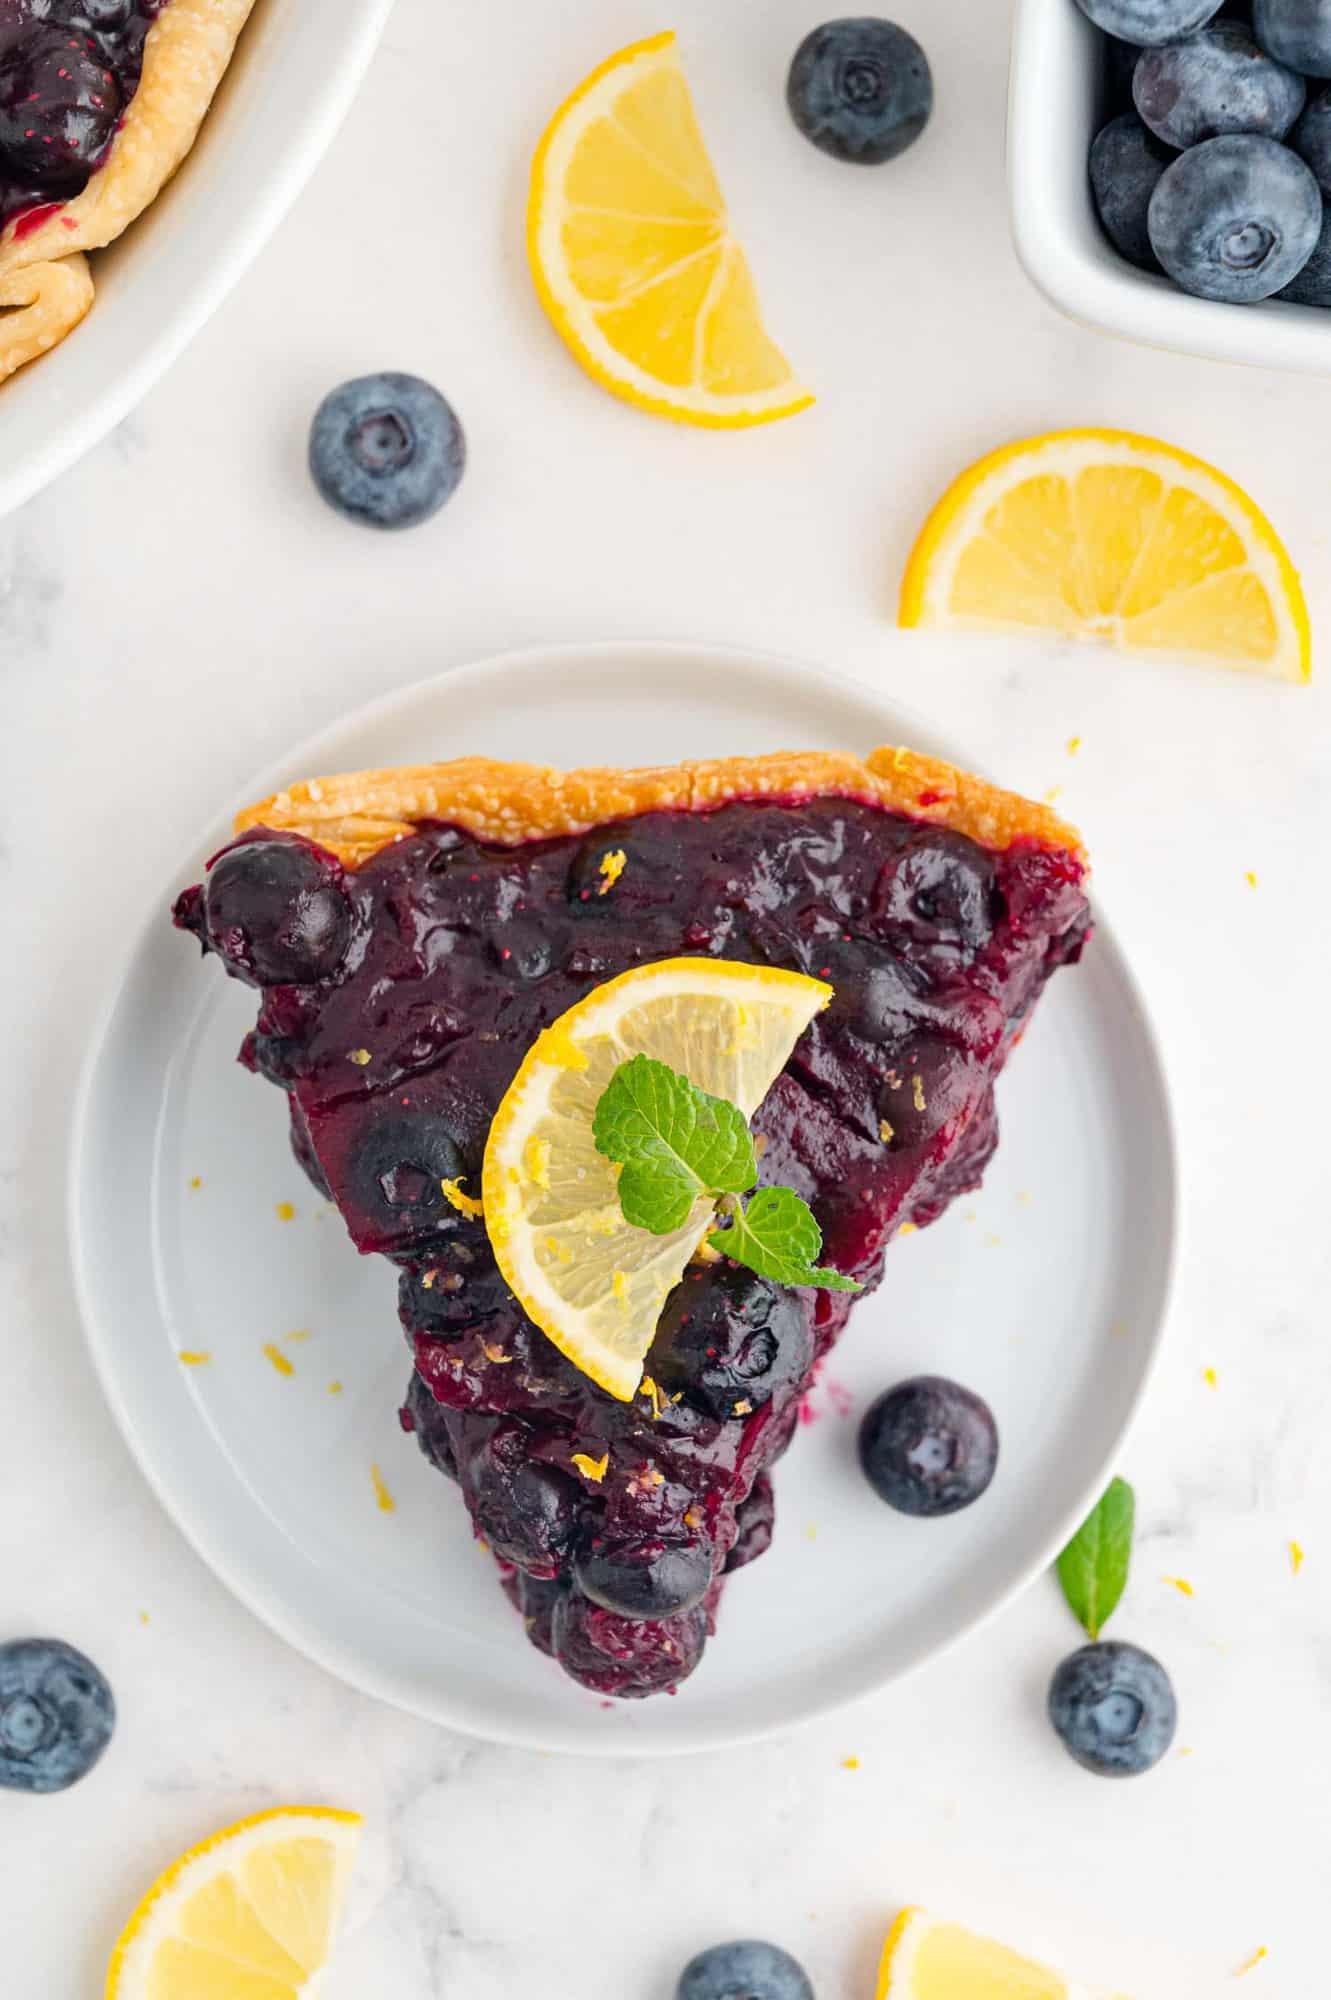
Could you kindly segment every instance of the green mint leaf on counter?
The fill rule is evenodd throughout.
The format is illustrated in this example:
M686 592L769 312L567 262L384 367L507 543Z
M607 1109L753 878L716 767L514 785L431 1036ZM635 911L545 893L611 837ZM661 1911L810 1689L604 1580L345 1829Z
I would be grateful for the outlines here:
M639 1054L619 1067L598 1102L592 1131L596 1147L604 1156L622 1165L619 1188L621 1206L628 1222L661 1235L682 1227L694 1203L704 1195L745 1192L757 1179L757 1164L747 1122L738 1107L701 1090L665 1064Z
M851 1291L862 1289L855 1280L815 1263L822 1247L821 1229L808 1205L793 1191L782 1186L759 1189L745 1208L733 1207L729 1226L709 1234L711 1248L779 1284Z
M757 1160L746 1118L738 1106L707 1093L665 1064L639 1054L618 1067L597 1104L592 1131L597 1151L620 1166L618 1189L621 1210L629 1224L662 1236L682 1229L699 1200L717 1204L728 1225L709 1234L709 1243L727 1257L780 1284L858 1291L858 1282L815 1263L822 1247L821 1231L808 1205L789 1188L759 1189L744 1208L738 1198L753 1188L758 1178Z
M1116 1477L1057 1560L1057 1573L1068 1604L1094 1642L1123 1596L1129 1571L1135 1515L1135 1496L1131 1485Z

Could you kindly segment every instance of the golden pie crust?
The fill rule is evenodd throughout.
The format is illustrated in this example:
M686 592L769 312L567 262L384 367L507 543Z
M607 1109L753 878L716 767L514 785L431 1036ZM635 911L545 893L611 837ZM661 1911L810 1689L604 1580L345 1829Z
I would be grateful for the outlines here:
M16 218L0 236L0 328L0 381L63 339L91 308L95 291L83 252L109 245L149 206L189 152L256 0L169 0L146 37L141 81L103 163L81 194L56 208L39 225L24 230L25 217Z
M887 745L861 759L849 753L785 752L633 770L591 768L569 772L472 756L432 765L346 774L299 783L237 815L237 834L259 827L302 834L354 868L428 821L455 824L477 838L502 845L585 832L613 821L659 810L703 811L732 801L771 798L794 802L820 797L851 798L966 835L993 852L1026 841L1085 857L1080 835L1050 810L939 760Z

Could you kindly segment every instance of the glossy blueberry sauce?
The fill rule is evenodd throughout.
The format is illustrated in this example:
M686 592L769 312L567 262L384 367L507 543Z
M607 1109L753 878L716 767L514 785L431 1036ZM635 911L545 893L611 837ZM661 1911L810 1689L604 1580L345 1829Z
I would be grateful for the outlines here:
M144 44L150 28L169 0L0 0L0 229L17 220L19 237L39 226L65 202L77 195L102 163L141 78Z
M924 1225L978 1181L998 1139L992 1083L1051 971L1077 958L1090 928L1082 863L1070 853L1029 844L992 855L964 837L857 802L821 799L806 803L736 802L707 813L653 813L573 837L501 849L446 826L423 828L352 873L296 836L261 833L231 846L177 905L175 918L263 996L241 1060L288 1091L295 1154L337 1204L359 1249L388 1255L400 1269L400 1314L416 1363L402 1424L461 1491L535 1643L598 1694L638 1697L676 1686L701 1656L726 1571L763 1553L773 1531L769 1469L790 1443L812 1373L846 1322L847 1294L784 1291L728 1264L693 1267L669 1300L646 1368L655 1390L622 1405L581 1376L527 1319L502 1283L482 1221L455 1212L441 1190L445 1178L478 1193L489 1121L533 1038L595 985L648 959L710 955L804 971L830 981L836 998L808 1030L756 1116L763 1179L798 1189L824 1229L824 1260L874 1286L888 1239L903 1222ZM626 861L614 880L600 864L618 850ZM606 1470L598 1482L577 1469L574 1456Z

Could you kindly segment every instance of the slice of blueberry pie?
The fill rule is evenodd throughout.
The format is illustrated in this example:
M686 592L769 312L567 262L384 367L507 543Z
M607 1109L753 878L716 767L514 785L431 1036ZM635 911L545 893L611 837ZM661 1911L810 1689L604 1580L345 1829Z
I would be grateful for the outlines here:
M176 904L175 921L263 997L241 1061L287 1091L294 1152L317 1187L335 1201L358 1248L393 1260L414 1368L401 1420L431 1463L457 1484L533 1641L589 1689L621 1697L671 1689L698 1664L727 1574L765 1552L774 1526L771 1467L793 1439L804 1391L899 1228L927 1224L978 1181L998 1139L993 1084L1051 972L1077 959L1091 927L1079 837L1050 812L935 760L887 747L869 755L783 754L635 771L560 772L481 759L309 781L242 814L235 839ZM728 1150L706 1177L714 1189L750 1185L726 1174L752 1138L748 1250L702 1223L741 1212L733 1194L698 1206L690 1183L663 1224L634 1210L626 1145L606 1136L604 1046L630 1057L668 1030L682 1051L674 1081L716 1112ZM800 1268L753 1243L763 1197L813 1214ZM533 1278L516 1284L519 1230ZM706 1099L716 1075L749 1079Z
M255 0L0 0L0 381L63 340L93 304L94 289L85 254L110 244L150 205L190 150Z

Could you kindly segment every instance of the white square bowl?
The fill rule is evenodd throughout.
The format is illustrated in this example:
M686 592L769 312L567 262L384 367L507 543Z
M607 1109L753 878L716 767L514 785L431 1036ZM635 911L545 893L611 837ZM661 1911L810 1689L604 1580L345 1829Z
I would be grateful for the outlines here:
M1331 373L1331 310L1273 301L1247 307L1203 300L1181 291L1164 277L1141 271L1119 256L1101 230L1090 190L1088 159L1091 140L1108 115L1105 41L1072 0L1017 0L1009 110L1009 188L1013 233L1019 259L1034 283L1056 307L1080 322L1145 344L1216 359L1312 373Z
M213 312L278 224L326 149L354 95L392 6L389 0L259 0L193 151L159 198L117 243L91 257L97 299L90 314L61 345L0 386L0 516L22 504L110 431L131 410Z

